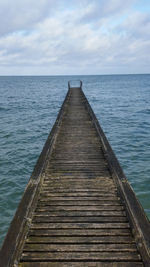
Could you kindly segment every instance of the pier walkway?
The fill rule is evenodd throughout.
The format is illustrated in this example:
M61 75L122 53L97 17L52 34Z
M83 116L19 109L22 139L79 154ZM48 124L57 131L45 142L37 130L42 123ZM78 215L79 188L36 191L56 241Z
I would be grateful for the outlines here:
M92 110L81 88L70 88L61 109L55 124L36 165L17 212L11 225L3 245L1 253L1 267L13 266L26 267L80 267L84 266L97 267L126 267L135 267L150 266L149 242L150 224L126 179L120 166Z

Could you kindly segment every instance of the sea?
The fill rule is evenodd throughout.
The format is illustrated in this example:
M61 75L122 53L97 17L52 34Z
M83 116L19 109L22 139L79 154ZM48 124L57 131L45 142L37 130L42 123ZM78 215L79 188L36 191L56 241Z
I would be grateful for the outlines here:
M83 90L91 105L128 179L144 209L150 220L150 74L140 75L111 75L65 76L8 76L0 77L0 246L3 241L22 195L44 144L51 129L55 121L59 110L65 97L69 80L83 80Z

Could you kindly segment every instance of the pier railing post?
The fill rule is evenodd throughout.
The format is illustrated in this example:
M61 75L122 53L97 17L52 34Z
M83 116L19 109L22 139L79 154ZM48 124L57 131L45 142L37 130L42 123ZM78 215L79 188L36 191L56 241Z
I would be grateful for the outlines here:
M82 89L82 86L83 84L81 80L71 80L69 81L68 82L68 89L73 88L78 88ZM75 84L78 83L78 86ZM71 84L72 84L72 85L71 86Z
M68 81L68 89L70 89L70 81Z

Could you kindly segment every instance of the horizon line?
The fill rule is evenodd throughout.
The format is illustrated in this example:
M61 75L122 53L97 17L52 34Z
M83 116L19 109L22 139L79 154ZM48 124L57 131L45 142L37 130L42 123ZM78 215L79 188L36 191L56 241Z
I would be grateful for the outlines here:
M50 74L32 74L34 75L27 74L23 74L15 75L17 74L0 75L0 77L50 77L65 76L63 77L68 76L115 76L119 75L117 76L122 75L150 75L150 73L120 73L122 74L116 73L118 74L113 73L111 74L67 74L69 75L65 74L52 74L54 75Z

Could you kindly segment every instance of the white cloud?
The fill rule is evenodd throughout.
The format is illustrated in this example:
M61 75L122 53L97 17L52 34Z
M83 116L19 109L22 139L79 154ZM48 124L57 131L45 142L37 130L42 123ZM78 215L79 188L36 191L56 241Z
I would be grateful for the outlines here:
M55 7L57 6L58 0L37 0L39 1L33 0L27 0L23 1L17 0L9 1L11 0L1 0L0 3L0 34L7 34L13 32L11 31L24 30L30 30L30 28L45 17L52 13L53 12Z
M99 1L90 1L86 0L78 1L70 1L68 7L65 1L40 1L36 4L35 0L30 1L26 1L22 7L18 0L15 0L15 11L7 11L12 18L12 25L6 25L5 30L5 34L0 36L0 74L70 74L111 73L136 72L148 72L150 66L148 52L150 45L149 33L150 19L149 14L138 12L134 10L133 1L127 1L123 4L121 0ZM15 20L14 15L18 8L24 14ZM9 2L1 2L0 6L4 5L4 11ZM26 14L30 6L30 11L28 15ZM34 3L36 8L34 9Z
M96 0L90 1L92 0L87 0L86 3L86 7L84 2L85 1L82 1L84 4L82 7L80 14L82 18L83 21L95 21L100 20L104 18L106 19L110 18L109 19L115 16L120 16L129 10L130 10L131 6L135 1L136 0L127 0L123 2L122 0L108 0L110 1L102 0Z
M132 34L132 36L136 36L134 37L138 39L141 38L150 38L150 14L146 13L141 13L138 11L139 12L135 12L129 16L128 17L128 18L122 26L122 30L123 28L128 34Z

